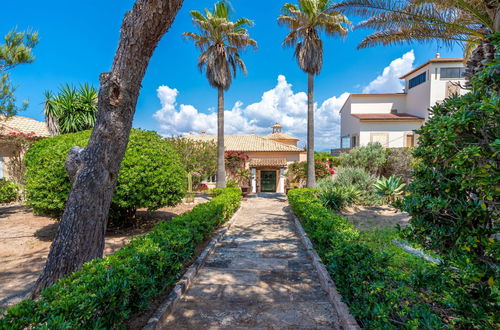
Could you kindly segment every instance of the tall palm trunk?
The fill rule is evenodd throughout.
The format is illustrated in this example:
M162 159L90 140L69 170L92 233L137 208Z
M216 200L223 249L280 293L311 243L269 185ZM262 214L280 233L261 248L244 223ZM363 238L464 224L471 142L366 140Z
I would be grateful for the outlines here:
M83 148L74 147L69 154L65 167L73 183L56 236L51 246L47 262L35 285L32 295L36 296L41 290L77 270L86 262L102 256L109 209L122 159L126 148L142 80L153 52L160 39L171 25L184 0L136 0L132 10L126 14L122 24L120 40L110 72L101 74L97 120L87 147Z
M312 73L308 73L308 100L307 123L307 179L306 188L315 188L316 186L315 172L314 149L314 105L313 101L314 89L314 76Z
M224 155L225 150L224 147L224 91L222 87L218 87L218 119L217 123L218 127L217 136L217 178L216 187L221 188L226 187L225 158Z

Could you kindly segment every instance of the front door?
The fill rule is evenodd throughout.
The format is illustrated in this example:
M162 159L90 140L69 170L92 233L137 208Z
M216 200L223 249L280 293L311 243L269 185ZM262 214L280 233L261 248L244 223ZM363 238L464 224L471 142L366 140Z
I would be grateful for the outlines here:
M276 171L261 171L261 191L264 192L276 192Z

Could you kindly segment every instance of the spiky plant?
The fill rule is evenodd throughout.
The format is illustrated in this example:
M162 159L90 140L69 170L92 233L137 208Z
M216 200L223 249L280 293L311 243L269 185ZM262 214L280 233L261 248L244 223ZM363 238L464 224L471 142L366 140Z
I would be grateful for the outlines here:
M386 45L416 42L427 42L438 41L448 46L458 43L464 46L464 55L469 61L467 65L467 78L482 68L482 61L493 59L495 51L488 37L500 29L500 5L498 0L346 0L334 5L331 9L367 18L356 26L356 28L368 28L376 31L363 39L357 48L364 48L379 45Z
M308 106L307 115L308 119L307 130L307 159L308 163L307 174L307 187L314 188L316 184L315 179L314 144L314 102L313 98L314 92L314 75L318 75L321 70L323 62L323 44L321 38L321 33L331 36L346 36L350 22L343 14L331 9L331 4L329 0L299 0L298 5L288 3L283 6L282 13L278 18L278 24L286 27L290 30L283 42L283 46L288 47L295 47L294 55L296 58L300 69L308 74Z
M374 185L376 192L381 195L386 197L390 203L393 203L399 195L400 196L403 192L403 190L406 185L401 182L401 178L393 176L387 178L383 178L377 181Z
M198 33L186 32L183 35L194 42L196 47L201 51L198 60L198 65L201 71L205 70L207 79L210 85L218 90L218 124L217 151L217 187L226 187L226 178L224 164L224 91L229 89L233 78L239 68L243 73L247 72L244 62L240 56L240 52L250 46L257 47L256 41L250 38L247 28L253 25L252 21L245 18L241 18L234 21L230 20L230 14L229 5L226 0L215 3L213 11L206 9L204 14L194 10L190 12L194 25L199 31Z
M49 91L45 92L44 113L48 128L52 135L71 133L93 128L96 120L98 91L93 87L87 84L81 85L77 88L67 84L61 88L56 96Z

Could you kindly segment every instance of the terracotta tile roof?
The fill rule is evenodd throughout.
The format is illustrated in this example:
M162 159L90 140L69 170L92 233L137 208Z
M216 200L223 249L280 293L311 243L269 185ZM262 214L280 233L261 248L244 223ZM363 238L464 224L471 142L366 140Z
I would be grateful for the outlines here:
M398 120L402 121L415 120L424 120L424 118L405 113L375 113L367 114L369 113L365 113L363 114L351 114L352 116L361 120L391 120L389 121Z
M295 146L284 144L255 135L225 135L225 149L228 150L252 152L303 152L304 150ZM193 135L185 136L188 138L200 141L212 141L216 142L216 135L203 134L199 135Z
M449 63L464 62L464 58L434 58L416 68L402 76L398 79L404 79L415 72L428 65L432 63Z
M273 139L284 140L293 140L298 141L299 139L289 135L282 133L275 132L277 133L272 133L265 136L262 138L273 140Z
M251 158L249 164L250 167L263 166L279 167L283 167L287 165L287 160L284 158Z
M49 137L50 135L45 122L38 121L34 119L26 117L18 116L14 116L6 118L4 116L0 116L0 134L17 133L29 133L33 132L37 137Z

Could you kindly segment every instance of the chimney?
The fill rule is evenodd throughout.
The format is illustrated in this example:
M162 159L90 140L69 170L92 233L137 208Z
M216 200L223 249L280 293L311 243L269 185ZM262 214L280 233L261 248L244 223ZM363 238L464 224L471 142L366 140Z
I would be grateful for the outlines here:
M440 58L440 53L436 53L436 58Z

